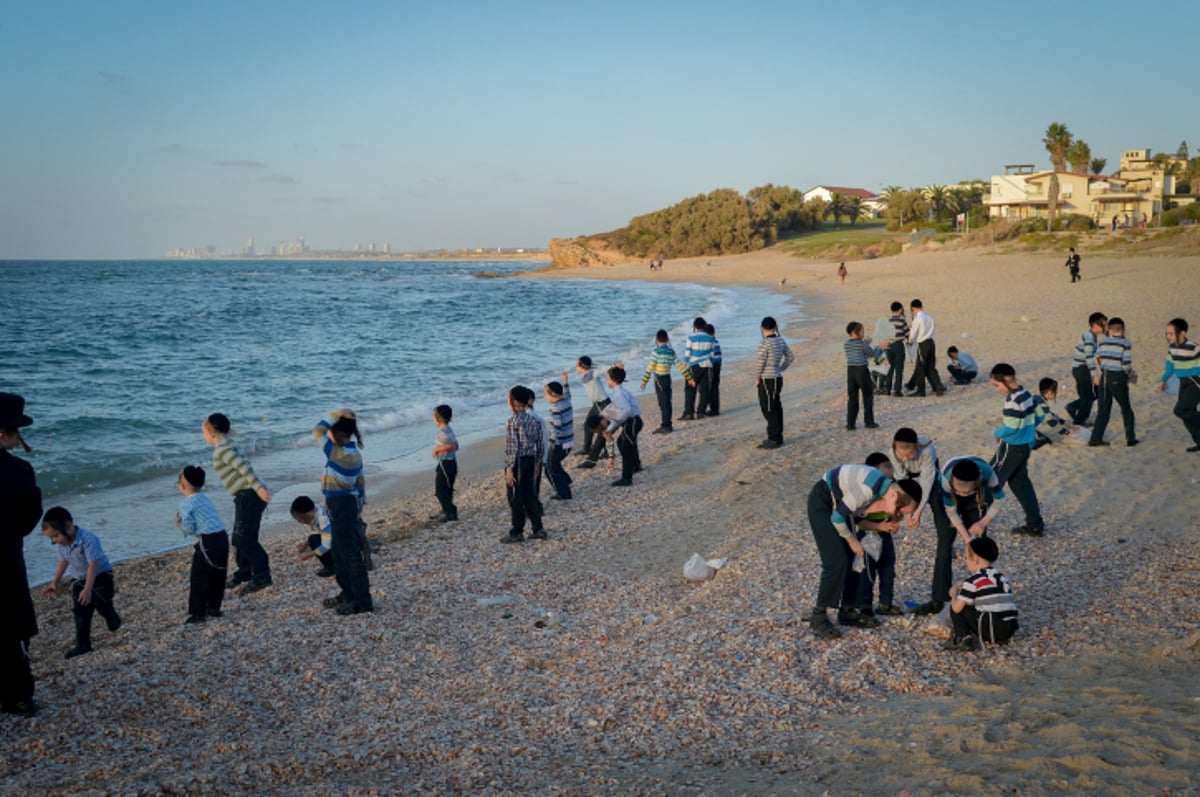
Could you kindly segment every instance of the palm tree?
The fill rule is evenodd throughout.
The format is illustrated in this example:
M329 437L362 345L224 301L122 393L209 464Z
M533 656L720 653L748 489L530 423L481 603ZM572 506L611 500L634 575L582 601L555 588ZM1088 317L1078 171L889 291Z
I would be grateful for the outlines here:
M895 218L901 226L904 220L900 211L900 200L903 190L900 186L890 185L881 189L880 194L881 203L883 207L884 215L889 218Z
M848 206L848 197L840 192L833 192L826 208L826 213L833 216L835 227L840 229L840 221L842 216L846 214Z
M1066 153L1072 142L1072 136L1066 125L1056 122L1050 124L1046 132L1043 142L1050 155L1051 164L1055 171L1065 171Z
M864 212L863 200L860 196L847 197L846 208L846 213L853 227L858 219L862 216Z
M949 192L947 186L943 185L931 185L926 190L926 194L934 210L936 219L939 223L942 219L943 211L949 197Z
M1047 216L1047 232L1053 231L1053 225L1057 209L1057 205L1059 193L1059 181L1056 173L1051 173L1047 190L1048 201Z
M1085 173L1091 161L1091 154L1090 147L1082 139L1075 139L1065 153L1065 156L1071 166L1071 171L1077 173Z
M1104 158L1093 158L1090 162L1090 170L1092 174L1101 175L1108 161Z

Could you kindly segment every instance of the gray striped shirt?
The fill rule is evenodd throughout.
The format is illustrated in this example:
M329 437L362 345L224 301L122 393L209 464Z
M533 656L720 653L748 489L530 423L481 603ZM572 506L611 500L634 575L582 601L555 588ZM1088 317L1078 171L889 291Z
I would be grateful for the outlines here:
M794 355L782 337L777 334L771 334L763 337L757 352L757 364L756 379L781 379L782 373L794 362Z

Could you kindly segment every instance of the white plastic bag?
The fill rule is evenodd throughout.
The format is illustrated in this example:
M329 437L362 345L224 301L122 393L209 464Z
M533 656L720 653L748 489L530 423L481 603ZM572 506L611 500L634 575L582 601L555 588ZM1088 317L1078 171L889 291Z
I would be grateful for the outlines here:
M716 572L716 568L711 565L697 553L693 554L684 565L683 570L685 579L695 581L712 579Z
M864 550L871 560L878 562L880 558L882 550L882 538L878 532L872 531L867 531L864 535L860 542Z

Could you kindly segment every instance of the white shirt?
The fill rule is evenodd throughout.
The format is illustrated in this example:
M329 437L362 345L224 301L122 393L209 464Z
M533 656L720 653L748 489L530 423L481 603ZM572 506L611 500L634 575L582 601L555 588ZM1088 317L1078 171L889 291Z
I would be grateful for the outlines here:
M914 313L908 337L908 343L912 345L934 338L934 319L923 310L917 309Z

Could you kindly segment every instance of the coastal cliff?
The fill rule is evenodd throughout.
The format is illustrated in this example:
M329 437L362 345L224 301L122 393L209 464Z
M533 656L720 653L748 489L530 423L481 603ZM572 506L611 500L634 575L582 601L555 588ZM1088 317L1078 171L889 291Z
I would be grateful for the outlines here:
M606 240L592 237L583 237L570 239L551 239L549 245L551 260L550 268L567 268L617 265L628 260L617 251L608 249Z

